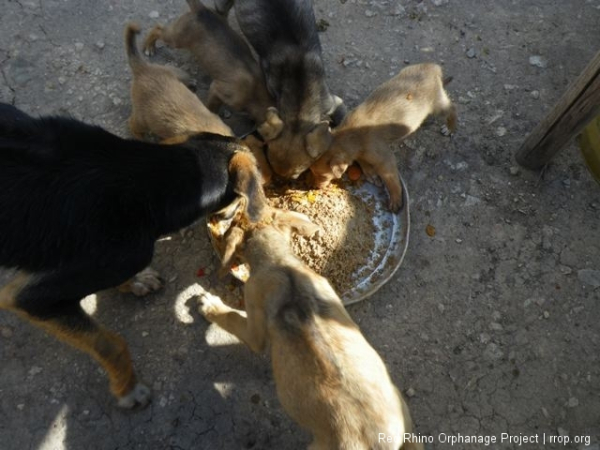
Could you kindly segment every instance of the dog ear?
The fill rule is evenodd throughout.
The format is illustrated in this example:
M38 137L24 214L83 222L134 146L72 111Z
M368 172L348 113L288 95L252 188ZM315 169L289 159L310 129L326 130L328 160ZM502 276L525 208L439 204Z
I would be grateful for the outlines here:
M229 270L234 259L239 251L243 249L244 230L236 226L232 226L225 234L223 240L225 246L224 248L221 265L219 272L220 277L224 276Z
M252 222L258 222L262 217L266 207L267 201L262 186L262 178L258 170L256 160L250 152L246 151L237 151L230 160L229 167L230 178L232 181L233 191L245 199L245 210Z
M277 210L274 216L273 222L276 227L285 232L292 230L304 237L312 237L321 232L321 228L312 222L308 216L294 211L289 211Z
M260 135L267 141L273 140L279 136L284 128L284 124L279 114L277 109L274 107L269 107L266 113L265 122L258 126L257 129Z
M332 172L335 178L341 178L344 173L347 169L350 164L350 162L344 160L342 155L338 153L338 154L334 155L331 160L329 164Z
M330 130L328 121L323 121L318 124L306 135L305 139L306 149L310 157L315 159L323 154L329 147L332 141L332 136Z

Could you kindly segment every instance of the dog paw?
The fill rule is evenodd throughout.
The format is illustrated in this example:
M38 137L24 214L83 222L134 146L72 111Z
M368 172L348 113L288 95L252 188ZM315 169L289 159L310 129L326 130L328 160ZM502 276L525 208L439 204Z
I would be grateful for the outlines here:
M403 199L401 196L397 198L390 198L389 204L388 205L390 210L395 214L399 212L403 207Z
M440 131L442 135L447 136L452 136L453 132L446 124L443 124L441 127Z
M143 50L143 52L146 56L151 57L155 55L156 53L156 46L154 45L146 45Z
M150 402L151 398L151 392L148 387L141 383L137 383L130 393L124 396L119 398L118 403L119 407L127 409L131 409L138 406L142 408L146 406Z
M163 281L160 277L158 272L149 267L135 275L135 276L130 282L130 292L137 296L144 296L152 292L159 290L163 285Z
M198 309L205 319L212 322L212 318L222 312L226 307L221 300L217 297L208 293L203 293L197 297L199 305Z

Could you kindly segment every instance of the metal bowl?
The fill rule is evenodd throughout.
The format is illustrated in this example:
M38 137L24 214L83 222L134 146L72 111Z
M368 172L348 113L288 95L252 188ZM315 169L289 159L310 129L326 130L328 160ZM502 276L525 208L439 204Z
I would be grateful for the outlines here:
M409 196L404 181L400 178L403 189L403 209L397 214L391 213L387 207L388 198L385 189L367 182L347 185L349 193L366 202L371 202L374 206L373 224L376 230L375 241L375 246L370 253L364 255L365 262L355 273L356 283L354 287L344 292L338 293L346 306L366 299L371 296L390 280L402 263L408 244L410 227ZM231 220L225 220L217 224L217 238L211 231L208 224L208 233L217 254L221 259L223 250L218 237L223 235L230 226ZM231 272L234 277L244 282L248 279L250 274L249 267L243 263L232 268Z

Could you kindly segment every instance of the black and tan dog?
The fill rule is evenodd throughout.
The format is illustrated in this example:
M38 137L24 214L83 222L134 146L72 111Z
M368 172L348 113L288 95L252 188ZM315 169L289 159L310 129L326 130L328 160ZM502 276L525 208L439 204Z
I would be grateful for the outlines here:
M152 259L155 240L160 236L191 224L205 214L221 209L241 197L250 221L262 218L266 203L254 157L236 139L206 133L194 136L182 145L163 146L122 139L100 128L71 119L54 117L35 119L9 105L0 105L0 267L18 269L16 276L0 290L0 308L13 311L53 335L94 357L108 373L111 389L120 406L129 407L147 403L151 392L136 379L127 345L123 338L96 324L81 308L80 300L91 293L125 283L146 267ZM148 289L158 288L152 274L145 273L150 279Z
M311 0L215 0L215 9L225 16L234 3L237 21L243 33L258 54L269 92L275 98L276 108L268 109L266 122L259 131L268 143L268 159L275 173L288 178L296 178L311 165L320 154L314 152L315 148L307 145L307 140L317 127L327 128L330 116L335 124L339 123L345 114L345 107L340 97L331 94L327 82L315 17Z
M349 449L362 450L387 449L423 450L422 443L404 441L405 433L412 433L412 423L408 407L390 378L384 363L346 311L340 299L327 280L314 272L293 254L290 244L291 229L307 237L320 229L300 213L274 211L268 223L248 227L235 226L227 233L223 261L225 268L236 254L250 264L250 276L244 288L246 314L228 307L216 297L206 294L199 298L203 316L236 336L256 352L262 352L269 342L274 376L279 399L286 412L297 422L312 433L314 439L309 450Z

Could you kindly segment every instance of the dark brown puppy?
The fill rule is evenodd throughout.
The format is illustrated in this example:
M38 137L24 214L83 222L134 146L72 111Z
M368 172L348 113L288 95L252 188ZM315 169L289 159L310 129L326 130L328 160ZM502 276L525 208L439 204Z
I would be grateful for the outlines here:
M250 152L235 139L206 133L195 136L185 143L168 147L119 138L98 127L90 126L75 120L56 117L32 118L12 106L0 104L0 263L0 267L18 269L17 275L0 290L0 309L11 310L53 335L95 358L107 372L111 389L120 406L127 407L148 403L150 390L137 380L125 340L95 323L82 309L79 303L82 298L97 291L126 283L150 263L156 238L191 224L204 215L223 208L242 196L247 216L252 221L261 220L266 203L255 161ZM156 288L155 280L145 272L137 281L150 290Z
M307 141L318 126L327 127L330 116L335 124L339 123L345 114L345 107L341 99L331 93L327 84L320 42L311 0L235 0L236 17L242 31L259 56L261 66L265 75L268 90L275 99L277 107L269 110L266 123L260 131L268 144L268 159L275 173L288 178L296 178L312 164L319 155L314 148L307 145ZM219 13L226 15L234 0L215 0L215 7Z
M268 93L262 72L249 47L240 35L233 31L224 19L208 9L198 0L186 0L191 10L166 26L158 25L149 32L144 44L144 52L150 56L156 52L156 40L162 40L170 47L189 50L193 53L200 66L212 80L208 94L207 107L215 113L223 103L238 111L247 111L259 128L266 120L267 108L274 106L274 101Z

